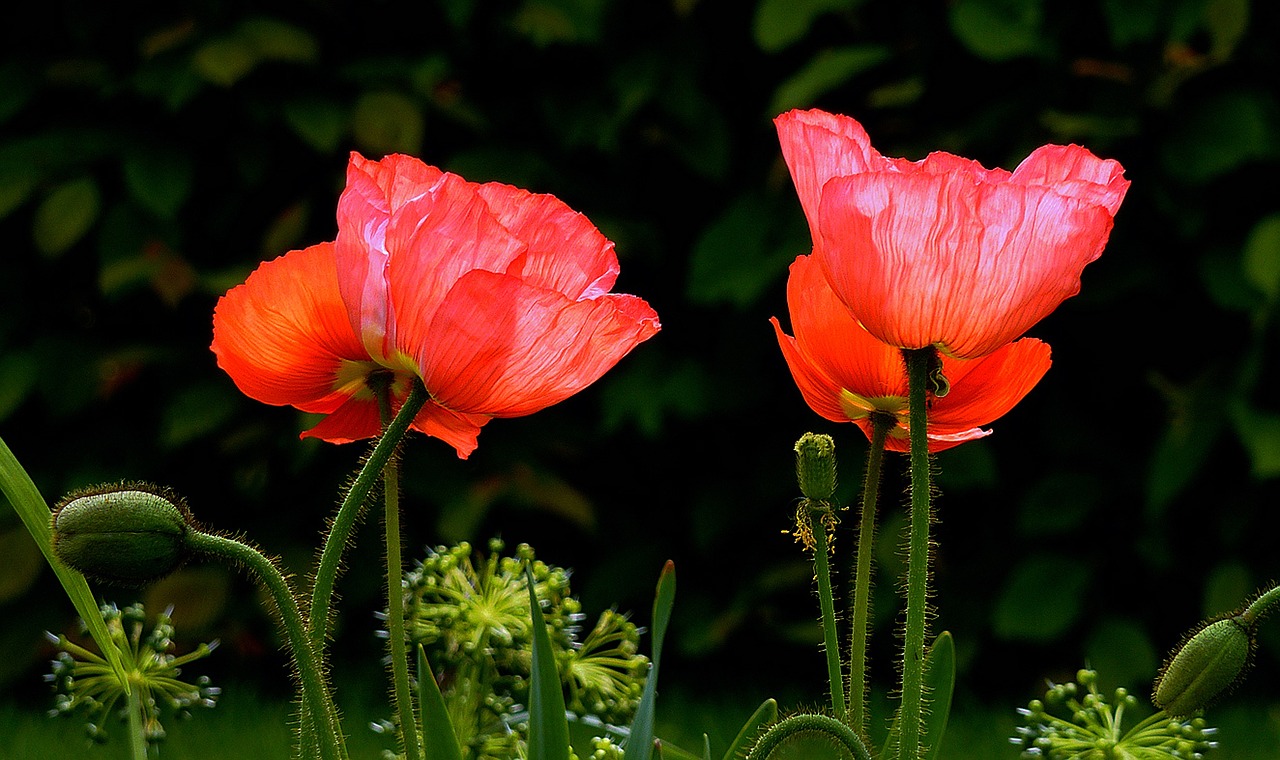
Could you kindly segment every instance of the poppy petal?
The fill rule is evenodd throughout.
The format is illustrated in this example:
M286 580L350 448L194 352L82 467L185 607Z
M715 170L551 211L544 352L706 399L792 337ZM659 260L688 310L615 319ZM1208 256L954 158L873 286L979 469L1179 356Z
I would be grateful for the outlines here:
M987 356L967 361L950 360L943 356L943 372L952 387L946 396L936 399L930 412L930 428L966 428L985 424L1006 414L1039 382L1051 365L1051 350L1048 344L1032 338L1025 338L1007 345Z

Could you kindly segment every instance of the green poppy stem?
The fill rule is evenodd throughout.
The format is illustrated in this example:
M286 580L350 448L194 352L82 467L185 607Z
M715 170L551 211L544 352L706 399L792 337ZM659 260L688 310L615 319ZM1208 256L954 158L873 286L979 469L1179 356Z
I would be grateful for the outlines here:
M833 711L836 716L842 718L846 714L845 689L840 658L829 565L829 550L826 533L827 527L821 517L828 511L809 506L810 529L813 539L815 574L817 581L824 636L824 648L827 662Z
M128 723L130 738L130 749L132 760L147 760L147 742L145 733L144 718L139 688L130 688L127 698Z
M319 757L325 760L338 760L346 756L344 742L338 726L332 699L320 663L320 658L309 637L293 590L276 563L252 546L231 538L193 530L188 533L188 547L196 553L219 557L246 568L254 574L272 598L294 659L301 685L303 721L312 720ZM309 760L314 756L310 754L304 737L303 757Z
M930 386L930 366L936 356L936 348L903 350L908 376L911 501L907 578L907 603L902 658L902 686L901 690L899 760L919 760L922 718L924 713L923 678L929 592L930 528L932 520L931 503L931 466L927 434L927 390Z
M857 544L853 594L852 627L850 634L848 700L849 705L848 724L857 734L865 736L866 706L868 689L867 656L870 622L874 543L877 519L877 506L885 442L888 432L896 423L896 417L878 413L871 416L872 431L863 490Z
M352 531L362 511L369 492L406 433L410 424L427 400L428 395L420 381L415 380L412 388L399 412L387 427L350 487L330 527L314 577L309 624L309 635L317 651L324 655L330 605L336 578L342 564L342 555L349 542Z
M398 491L399 482L397 458L393 455L387 459L382 471L384 486L384 516L386 561L388 646L399 741L406 760L420 760L420 749L408 670L408 662L404 618L403 568ZM389 389L383 389L378 398L383 421L390 432L391 412Z

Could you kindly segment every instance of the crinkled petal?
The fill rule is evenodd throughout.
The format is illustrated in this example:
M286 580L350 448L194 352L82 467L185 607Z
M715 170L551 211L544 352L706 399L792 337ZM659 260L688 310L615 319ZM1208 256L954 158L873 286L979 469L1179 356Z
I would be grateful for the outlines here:
M1113 217L1117 212L1131 183L1123 178L1123 168L1117 161L1100 159L1085 148L1074 145L1065 146L1049 145L1037 149L1024 160L1012 174L1012 180L1025 185L1037 185L1049 188L1060 194L1075 198L1089 204L1103 206Z
M984 437L991 434L990 430L975 428L946 433L936 433L932 424L929 424L928 450L933 453L945 450L965 442ZM909 431L905 425L899 425L887 436L885 442L886 450L905 453L910 451ZM870 420L860 420L856 422L870 440L872 433Z
M439 404L459 412L504 417L524 416L563 400L596 380L635 346L660 330L656 313L644 301L633 296L612 294L578 301L570 300L560 293L530 286L515 276L474 270L458 280L427 329L414 344L403 343L402 349L416 358L427 387Z
M370 360L351 328L338 288L333 245L327 243L296 251L264 263L241 284L222 296L215 307L212 347L219 365L245 394L261 402L276 405L291 405L308 412L329 413L338 408L355 391L343 385L344 366Z
M1025 338L1007 345L986 356L970 360L956 360L943 356L943 372L950 384L950 393L936 400L929 412L930 430L959 429L986 424L1008 413L1039 381L1051 366L1051 350L1048 344L1032 338Z
M878 174L835 178L823 188L820 228L824 243L816 252L833 289L866 329L882 341L908 349L937 345L952 355L965 358L985 355L1012 341L1079 290L1082 268L1101 254L1113 224L1107 209L1064 196L1047 188L1010 183L980 184L961 174Z
M428 402L412 423L412 428L427 435L438 439L453 447L460 459L466 459L477 447L480 428L490 420L490 416L457 413L432 402Z
M312 437L331 443L342 444L375 437L381 433L380 413L372 396L362 398L350 397L341 405L326 415L318 424L302 433L300 437L305 438Z
M485 200L490 211L511 236L523 242L527 248L519 275L530 285L559 292L572 299L592 298L610 292L620 271L613 245L583 214L575 211L554 196L534 193L500 183L487 183L476 189Z
M854 119L814 109L789 111L774 118L782 153L788 167L815 244L819 244L818 218L822 188L830 178L882 169L883 159L871 145L870 139L863 127Z

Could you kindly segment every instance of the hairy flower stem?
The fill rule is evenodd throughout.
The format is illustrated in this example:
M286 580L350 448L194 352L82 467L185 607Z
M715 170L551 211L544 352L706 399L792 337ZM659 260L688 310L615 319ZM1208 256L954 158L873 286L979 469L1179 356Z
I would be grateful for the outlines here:
M931 363L936 355L936 348L927 348L903 351L908 374L911 502L906 592L906 618L903 643L900 718L899 760L918 760L921 741L921 728L924 711L923 678L927 616L929 574L931 511L931 476L927 432L927 393Z
M350 535L362 511L369 492L395 451L412 421L427 400L427 393L421 382L416 381L399 412L387 427L352 484L330 527L314 577L309 623L309 635L317 652L324 653L330 605L336 577L341 566L341 557L349 542Z
M316 728L314 739L319 748L315 755L303 742L303 759L310 760L317 755L324 760L339 760L347 755L337 721L332 699L323 676L318 653L313 647L292 588L277 565L257 549L232 538L191 530L188 535L188 546L194 552L221 558L250 570L270 595L275 605L293 657L301 687L303 721L312 720Z
M1246 625L1252 626L1260 617L1266 613L1269 609L1280 597L1280 586L1276 586L1258 596L1239 616Z
M132 760L147 760L147 742L145 732L143 710L141 702L140 688L130 688L127 698L127 708L130 739L130 749Z
M397 458L393 455L387 459L382 471L384 486L384 514L386 561L388 646L392 676L394 700L398 718L397 729L400 745L406 760L421 760L408 669L408 661L404 617L403 562L402 557L398 489L399 482ZM382 419L389 432L392 420L389 389L384 387L378 398Z
M872 563L877 516L877 506L885 442L888 432L897 422L892 415L872 414L872 431L860 511L860 520L856 550L852 618L852 629L850 634L848 700L849 708L847 724L860 735L865 735L867 688L867 654L870 618L870 595L872 584Z
M824 641L833 711L841 719L846 713L843 675L839 652L829 565L829 548L827 538L827 526L822 518L826 511L809 507L809 516L813 542L815 573L817 580L824 636Z

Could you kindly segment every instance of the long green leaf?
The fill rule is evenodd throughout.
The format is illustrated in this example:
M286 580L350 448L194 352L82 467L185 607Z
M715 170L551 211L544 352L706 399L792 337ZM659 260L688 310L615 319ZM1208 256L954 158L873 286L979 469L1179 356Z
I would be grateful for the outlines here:
M937 760L948 721L954 688L956 663L954 639L947 630L937 636L926 655L923 677L923 683L927 697L920 760ZM880 757L890 757L896 754L899 731L899 715L895 714L894 720Z
M4 441L0 438L0 487L37 543L103 655L111 665L123 689L128 693L128 681L118 650L105 626L99 607L83 575L61 563L53 553L49 507L33 482Z
M447 709L442 693L431 669L423 647L419 645L417 649L417 666L419 707L424 755L424 760L462 760L462 754Z
M764 701L744 724L723 756L723 760L739 760L744 755L744 751L765 726L769 725L776 721L778 716L778 707L775 699L771 698Z
M650 669L642 696L632 723L623 760L650 760L653 751L656 692L656 687L662 646L674 602L676 582L674 563L669 560L664 566L657 585L654 605L652 630L653 646Z
M528 749L528 760L568 760L570 756L569 730L563 692L544 618L535 591L535 580L530 567L526 564L526 574L532 614L533 646L529 700L530 715Z

